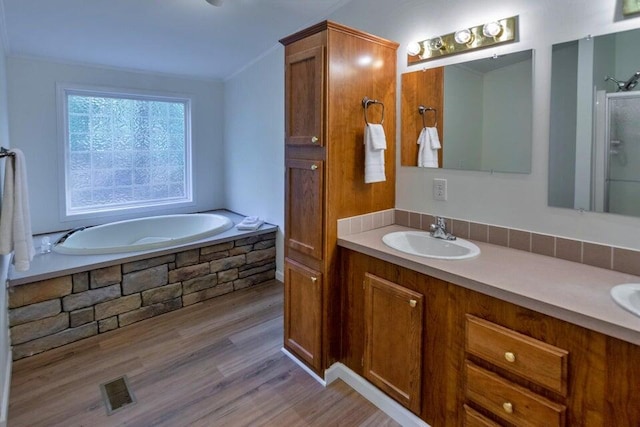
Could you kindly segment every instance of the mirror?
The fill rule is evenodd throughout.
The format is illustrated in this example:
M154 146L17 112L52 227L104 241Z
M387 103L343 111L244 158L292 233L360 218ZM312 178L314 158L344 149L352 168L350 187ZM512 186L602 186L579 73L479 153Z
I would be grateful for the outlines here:
M640 216L640 83L640 46L637 42L640 30L632 30L623 32L582 39L553 46L552 57L548 202L550 206Z
M427 167L498 172L527 173L531 171L532 119L532 76L533 64L532 51L529 50L457 64L402 74L402 145L401 166L418 166L421 154L418 142L423 128L436 127L441 148L426 155L438 158L437 163L431 162ZM434 145L425 144L422 154ZM424 114L419 113L420 106L424 107Z

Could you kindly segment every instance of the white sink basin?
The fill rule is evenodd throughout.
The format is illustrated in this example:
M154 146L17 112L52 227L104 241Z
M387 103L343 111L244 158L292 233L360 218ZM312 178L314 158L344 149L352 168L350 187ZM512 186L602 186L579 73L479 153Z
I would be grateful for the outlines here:
M625 309L639 317L640 315L640 283L628 283L615 286L610 291L611 295L615 302Z
M382 238L383 243L392 248L409 254L436 259L456 260L473 258L480 254L480 249L474 244L464 239L446 240L431 237L428 232L416 231L402 231L385 234Z

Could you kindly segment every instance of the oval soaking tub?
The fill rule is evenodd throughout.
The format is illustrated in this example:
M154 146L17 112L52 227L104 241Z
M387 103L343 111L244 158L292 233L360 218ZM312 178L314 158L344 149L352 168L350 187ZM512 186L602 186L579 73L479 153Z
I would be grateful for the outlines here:
M139 251L169 247L194 241L226 231L233 226L233 222L225 216L214 214L178 214L141 218L116 222L77 230L69 233L65 239L53 247L53 251L63 254L82 255L89 255L117 253Z

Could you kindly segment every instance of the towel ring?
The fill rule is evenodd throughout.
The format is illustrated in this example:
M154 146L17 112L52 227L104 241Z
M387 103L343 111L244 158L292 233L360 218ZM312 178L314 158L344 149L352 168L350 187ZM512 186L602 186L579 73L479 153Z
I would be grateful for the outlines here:
M430 107L426 107L423 105L419 105L418 110L419 114L422 116L422 120L423 128L427 127L426 125L425 118L426 112L430 112L430 111L434 113L434 127L437 127L438 122L437 121L437 110L434 108Z
M384 119L385 107L383 102L377 100L373 100L365 96L362 101L362 104L364 112L364 118L366 125L370 124L367 117L367 111L370 104L378 104L382 106L382 108L380 124L384 124Z
M14 157L15 153L11 152L4 147L0 147L0 158L9 157Z

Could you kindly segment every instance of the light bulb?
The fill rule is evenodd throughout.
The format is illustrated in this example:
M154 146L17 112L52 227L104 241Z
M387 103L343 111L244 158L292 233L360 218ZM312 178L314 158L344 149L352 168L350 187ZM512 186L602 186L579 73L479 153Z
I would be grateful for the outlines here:
M442 50L444 47L444 43L441 37L437 37L432 39L429 41L429 46L430 50L435 51Z
M422 51L422 44L419 42L411 42L407 47L407 54L411 56L415 56L419 55Z
M496 21L485 24L483 27L483 35L486 37L497 37L501 34L503 29L501 24L497 22L494 22Z
M457 31L454 35L454 37L455 41L459 44L468 44L472 42L474 37L472 32L468 29L464 29Z

